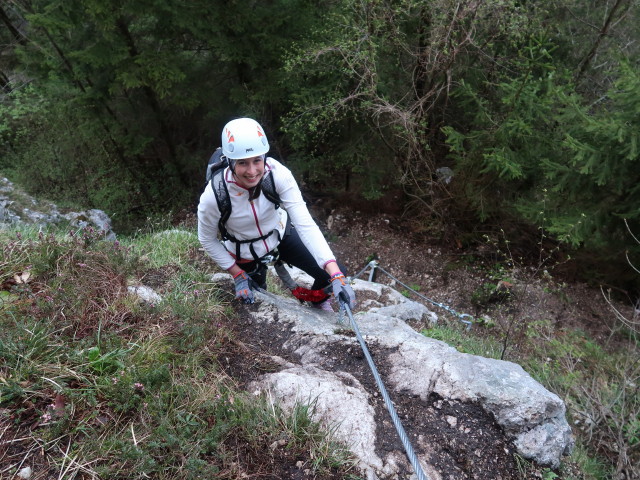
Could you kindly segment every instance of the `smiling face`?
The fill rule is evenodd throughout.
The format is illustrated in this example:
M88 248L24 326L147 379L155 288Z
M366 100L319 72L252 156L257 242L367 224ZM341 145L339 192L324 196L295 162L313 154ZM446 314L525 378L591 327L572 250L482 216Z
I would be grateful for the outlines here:
M265 162L263 156L258 156L249 158L235 160L233 172L236 182L241 186L248 189L255 187L260 181L264 174Z

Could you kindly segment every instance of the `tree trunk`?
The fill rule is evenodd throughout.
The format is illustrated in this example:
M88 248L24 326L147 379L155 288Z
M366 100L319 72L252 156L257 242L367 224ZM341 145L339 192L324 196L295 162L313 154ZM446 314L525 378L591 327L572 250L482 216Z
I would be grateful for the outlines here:
M4 10L0 4L0 19L7 27L9 31L17 42L20 44L26 44L26 39L13 24L11 20L7 14Z
M430 15L427 9L423 8L420 13L420 23L417 34L418 38L418 43L416 65L414 71L413 80L417 101L425 96L427 92L427 80L429 72L428 65L428 53L431 22Z
M584 74L586 70L595 56L600 45L604 39L608 35L615 15L618 10L627 0L617 0L609 12L605 21L592 47L582 61L577 75L575 79L580 79Z
M5 92L9 93L11 90L10 82L8 77L4 72L0 71L0 89Z

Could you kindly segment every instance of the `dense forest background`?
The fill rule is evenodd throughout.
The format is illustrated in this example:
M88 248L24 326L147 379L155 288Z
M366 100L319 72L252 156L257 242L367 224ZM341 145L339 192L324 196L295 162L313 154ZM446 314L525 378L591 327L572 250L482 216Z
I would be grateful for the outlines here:
M393 207L409 215L413 231L462 243L480 241L485 233L499 231L525 252L558 245L575 259L582 277L627 288L639 277L625 262L640 255L640 248L632 236L640 234L640 2L636 0L551 0L544 2L521 0L369 0L176 1L172 0L9 0L0 3L0 170L29 190L65 204L101 208L111 215L121 232L132 228L151 215L193 207L202 188L205 162L218 143L221 127L234 116L252 116L263 124L272 143L272 156L285 160L308 189Z

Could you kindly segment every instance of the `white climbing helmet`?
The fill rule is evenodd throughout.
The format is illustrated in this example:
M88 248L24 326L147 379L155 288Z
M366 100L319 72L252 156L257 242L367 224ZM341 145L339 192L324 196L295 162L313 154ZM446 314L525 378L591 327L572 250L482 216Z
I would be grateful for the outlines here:
M222 131L221 142L223 154L228 158L232 160L255 157L266 154L269 150L269 144L263 129L259 123L252 119L248 118L238 118L227 123Z

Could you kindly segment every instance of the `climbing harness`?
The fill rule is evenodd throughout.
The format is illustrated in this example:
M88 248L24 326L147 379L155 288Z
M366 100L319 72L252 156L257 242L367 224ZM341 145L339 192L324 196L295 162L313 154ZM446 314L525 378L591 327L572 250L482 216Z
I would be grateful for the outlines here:
M459 318L460 321L466 325L466 329L469 330L474 322L473 316L469 314L461 314L450 307L444 304L435 301L423 295L402 282L384 269L379 264L376 260L372 260L353 278L357 278L365 272L369 268L370 268L368 281L375 282L375 278L377 270L380 270L393 280L424 300L436 306L445 310L451 314Z
M351 326L358 340L372 372L379 390L381 393L394 425L397 431L407 455L419 480L428 480L422 468L405 431L375 365L364 340L356 323L348 303L340 297L340 311L345 310L350 320Z

